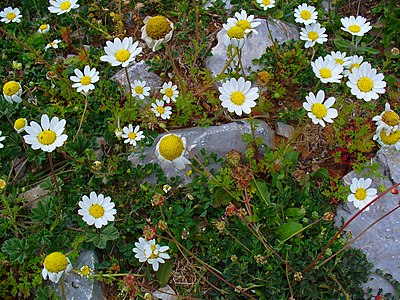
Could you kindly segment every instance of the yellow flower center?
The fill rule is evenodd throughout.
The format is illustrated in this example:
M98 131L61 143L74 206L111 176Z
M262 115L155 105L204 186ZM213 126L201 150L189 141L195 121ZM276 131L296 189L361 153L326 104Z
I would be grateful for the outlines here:
M26 119L22 118L20 118L16 120L14 124L14 128L17 130L19 130L25 127L26 125Z
M164 38L171 30L170 21L169 23L168 19L162 16L157 16L150 18L146 25L146 30L147 34L150 38L154 40L158 40Z
M56 139L56 134L54 131L50 130L43 130L38 136L38 140L41 144L45 145L49 145L53 143Z
M47 271L53 273L57 273L66 269L69 263L65 255L59 252L54 252L45 257L44 266Z
M262 0L262 4L266 6L270 5L271 1L269 0Z
M330 71L328 68L322 68L320 71L320 76L323 78L330 78L332 75L331 69Z
M13 12L9 12L8 14L7 12L6 18L11 21L16 17L16 14Z
M71 5L72 4L68 1L65 1L61 3L60 8L60 9L64 11L69 9Z
M319 119L321 119L327 115L327 110L325 106L323 104L319 103L314 103L311 108L311 111L314 116Z
M3 190L6 186L6 181L2 179L0 179L0 190Z
M366 190L365 188L357 188L356 192L355 193L355 197L360 201L364 200L365 199L367 195Z
M232 39L233 38L239 39L243 39L244 37L244 29L238 26L232 26L227 32L228 37Z
M399 124L399 115L393 111L391 110L384 112L384 113L382 117L382 121L388 125L390 126L394 126Z
M128 138L132 140L135 140L137 136L138 135L134 132L130 132L128 135Z
M167 88L165 91L165 95L170 98L173 96L173 90L171 88Z
M354 68L360 68L360 64L359 63L355 63L351 65L350 68L350 72L352 72Z
M303 10L302 12L301 10L300 17L304 20L309 20L311 17L311 13L307 10Z
M242 92L238 91L236 91L232 93L231 98L232 103L236 104L234 105L240 105L238 106L242 105L245 101L245 96Z
M357 85L360 91L363 92L370 92L372 90L373 86L373 81L368 77L363 77L358 80Z
M80 83L84 86L89 85L91 82L91 77L89 76L83 76L80 81Z
M42 31L46 30L48 27L48 25L46 24L44 24L42 25L38 28Z
M383 129L380 133L380 138L383 143L387 145L393 145L399 142L400 138L400 130L394 131L396 132L391 132L390 134L386 134L386 133Z
M86 276L90 275L91 269L86 265L82 266L80 269L80 273L82 276Z
M15 81L8 81L3 87L3 91L4 95L9 96L11 96L17 93L20 89L21 88L19 83Z
M239 20L236 24L236 26L240 27L244 30L249 29L251 29L251 25L250 22L249 22L246 20Z
M153 245L150 245L150 247L152 251L152 253L149 258L152 259L156 258L159 256L154 254L156 253L154 253L156 249L156 245L155 244L151 244Z
M101 217L104 216L105 211L103 207L104 206L102 206L98 204L92 204L89 209L89 213L92 217L96 218L96 219Z
M180 157L184 150L184 147L182 139L178 136L172 134L162 138L159 145L159 152L161 156L168 160L172 161Z
M143 87L138 85L138 86L135 87L135 92L138 94L142 94L143 92Z
M157 108L156 109L159 114L164 114L165 110L163 106L157 106Z
M360 32L361 28L359 25L354 24L348 27L350 28L348 28L352 33L356 33Z
M312 41L313 41L317 40L319 36L317 32L315 31L310 31L308 34L308 38Z
M117 61L122 62L123 62L127 61L130 57L130 52L128 50L122 49L120 50L118 50L115 55Z
M335 62L338 64L343 65L344 62L343 59L339 58L335 58Z

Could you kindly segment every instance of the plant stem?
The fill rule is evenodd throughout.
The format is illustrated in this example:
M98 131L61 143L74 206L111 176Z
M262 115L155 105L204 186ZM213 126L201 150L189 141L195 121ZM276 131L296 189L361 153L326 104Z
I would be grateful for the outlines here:
M77 137L81 128L83 122L84 116L86 112L88 105L88 97L89 96L85 95L85 104L84 108L80 121L78 129L72 141L76 141L75 140Z
M56 176L54 169L54 166L50 151L49 153L48 151L48 157L50 165L51 171L53 178L57 190L58 198L58 205L57 209L56 218L50 230L51 231L54 229L58 222L61 212L62 205L62 201L60 189Z
M59 282L60 282L61 289L62 295L63 300L67 300L65 292L65 283L63 278L61 277Z
M185 95L186 93L184 84L179 71L177 67L176 66L174 58L172 55L172 53L171 49L168 44L169 43L164 43L164 46L166 50L167 54L169 58L175 74L177 76L179 88L181 95L181 99L185 99Z
M128 67L124 67L125 72L128 85L129 89L129 96L130 108L132 111L133 107L133 103L132 88L129 75L127 68Z

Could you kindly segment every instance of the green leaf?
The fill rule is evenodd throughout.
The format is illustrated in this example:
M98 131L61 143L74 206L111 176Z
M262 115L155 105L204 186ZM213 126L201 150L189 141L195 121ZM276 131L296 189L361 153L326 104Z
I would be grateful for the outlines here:
M156 273L156 278L160 285L160 287L162 287L166 286L169 280L172 275L173 260L172 259L168 259L164 264L160 264L160 266L157 272Z
M299 231L304 227L299 223L295 222L288 222L283 224L277 229L278 239L282 241Z
M228 203L234 200L234 198L230 195L222 188L218 187L214 192L213 205L214 208L217 208L223 205L224 206L230 204Z
M88 241L93 243L97 248L101 249L105 249L108 241L118 239L119 235L118 231L114 226L113 224L110 224L106 226L99 232L93 231L88 232Z
M351 48L351 42L342 38L338 37L336 37L333 42L336 47L340 49L346 50Z
M298 218L302 217L305 215L297 208L290 208L286 209L284 213L285 217Z
M266 205L269 205L270 203L270 199L271 195L269 191L268 187L265 182L266 181L258 180L259 179L252 181L256 187L256 193L258 197L264 201Z
M29 245L27 239L25 238L20 239L16 238L12 238L12 239L6 241L2 247L2 251L8 255L10 259L11 262L15 263L22 264L27 256L27 253L30 253L29 249Z
M42 289L38 288L40 289L37 290L35 300L56 300L61 299L54 290L52 290L50 286L46 286Z
M311 176L314 177L324 179L328 179L330 178L328 170L324 168L319 168L319 169L312 173Z
M368 47L357 47L356 50L360 52L368 53L374 55L379 54L380 52L379 50Z
M56 210L56 206L54 205L51 197L45 197L47 198L41 200L37 202L37 206L36 207L32 209L32 220L38 222L42 222L46 224L53 224L54 218L55 220Z
M276 10L273 14L272 18L275 19L281 19L284 15L282 10Z

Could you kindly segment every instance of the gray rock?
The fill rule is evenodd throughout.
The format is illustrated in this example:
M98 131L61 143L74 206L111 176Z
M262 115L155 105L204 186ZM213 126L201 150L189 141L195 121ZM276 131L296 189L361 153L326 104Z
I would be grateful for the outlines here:
M230 10L232 8L232 4L231 4L230 0L222 0L223 3L224 1L225 7L226 10ZM207 1L205 5L204 3L204 8L207 9L209 9L213 4L216 0L209 0L211 1Z
M285 124L281 122L277 122L276 125L276 134L284 137L288 139L290 139L293 135L294 131L294 127L290 125Z
M52 192L48 190L42 189L39 184L38 186L35 187L25 192L20 194L19 197L25 198L25 202L26 201L29 208L34 208L37 206L37 202L42 199L46 197L48 195L52 194Z
M242 140L243 133L250 133L250 124L246 122L233 122L218 126L212 126L205 128L198 127L171 131L171 133L179 134L186 139L187 148L201 160L202 156L200 152L203 147L207 154L216 153L219 157L223 158L229 150L235 149L243 153L246 149L246 145ZM154 142L153 146L145 149L143 153L135 152L130 155L128 159L132 162L134 166L139 164L158 163L158 159L155 155L155 147L160 138L166 134L161 134ZM255 135L263 138L264 144L273 149L274 147L274 132L264 121L256 121L259 125L255 131ZM186 184L190 179L185 173L189 168L179 171L172 167L162 167L167 177L180 176ZM212 165L209 167L219 168L219 165ZM262 147L259 152L265 151ZM190 158L187 153L186 158Z
M378 160L388 173L389 174L386 174L393 183L399 183L400 181L400 151L398 151L391 149L385 148L381 148L377 153L377 158Z
M354 243L350 247L358 248L364 251L369 262L374 263L373 271L379 268L383 273L391 274L395 280L400 281L400 232L398 229L400 225L400 208L380 221L372 227ZM365 211L352 221L346 229L347 232L351 231L353 238L359 234L368 226L386 213L396 207L399 201L399 195L394 195L390 192L371 205L369 211ZM385 150L379 150L377 154L378 160L385 159L383 164L381 160L381 167L382 174L388 174L393 176L390 172L396 170L397 174L400 168L399 157L400 153L391 153ZM395 288L385 279L381 276L374 273L370 275L370 279L364 286L366 292L370 287L376 295L379 288L383 289L384 293L390 293L394 294ZM351 203L347 203L338 207L335 221L337 226L341 227L342 221L346 221L358 211ZM372 177L373 182L372 187L377 188L380 184L388 188L394 184L387 177L379 178ZM350 185L352 178L368 177L367 175L357 174L351 172L342 179L346 185Z
M263 67L258 64L253 64L252 60L260 58L262 54L264 54L267 48L273 45L272 40L268 37L270 36L268 31L267 24L265 19L260 19L261 23L256 29L258 32L257 36L254 32L246 42L242 50L242 62L247 76L251 71L257 71ZM227 58L227 46L224 45L223 40L226 30L222 29L217 35L218 43L212 50L213 56L208 58L206 61L206 66L212 73L214 77L219 74L226 64ZM278 43L282 43L292 39L299 40L299 33L297 28L293 25L288 25L278 20L268 21L272 37L278 41Z
M166 300L174 300L178 299L174 290L168 285L165 285L167 286L158 289L154 292L152 294L155 299Z

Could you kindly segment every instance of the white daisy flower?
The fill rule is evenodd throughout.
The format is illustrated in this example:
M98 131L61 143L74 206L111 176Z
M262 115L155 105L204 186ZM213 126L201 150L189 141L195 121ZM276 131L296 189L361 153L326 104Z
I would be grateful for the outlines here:
M69 12L71 9L75 9L79 7L79 4L77 4L78 0L49 0L50 7L49 5L48 9L51 13L55 13L58 15Z
M341 74L343 70L343 66L339 64L338 64L333 60L328 60L321 57L318 57L316 61L311 63L312 68L316 76L316 77L320 79L322 83L330 83L334 82L336 83L340 83L340 79L343 77Z
M172 108L169 106L164 106L164 101L162 100L156 100L156 103L152 103L151 105L152 107L151 109L154 113L156 117L160 117L164 120L168 119L171 117L172 113Z
M14 129L19 133L23 132L24 131L26 126L27 126L27 119L25 118L18 118L14 123Z
M361 16L353 17L355 16L351 16L349 17L341 18L340 20L343 26L341 29L353 35L358 36L362 36L370 30L372 29L372 26L370 26L370 22L366 22L366 18L365 18Z
M295 22L307 25L318 22L317 21L318 13L316 10L314 6L310 6L305 3L304 3L300 5L294 10L294 12Z
M185 137L181 137L180 135L174 134L167 134L161 137L156 146L155 154L158 159L162 165L167 166L174 166L176 169L181 170L185 169L185 165L190 164L190 161L184 157L186 150L186 141Z
M16 22L14 23L19 23L21 22L21 18L22 16L19 9L17 8L7 7L2 11L0 13L0 17L1 17L0 21L5 23Z
M227 24L223 24L223 28L225 29L225 33L223 37L223 42L225 46L227 46L231 45L240 49L244 46L246 38L245 30L242 27L234 25L233 23L229 23Z
M346 52L344 52L336 51L338 52L332 51L331 50L331 54L329 54L323 59L328 60L333 60L338 64L342 65L345 68L350 65L350 57L346 57Z
M59 252L54 252L48 255L47 255L44 261L44 267L42 271L42 277L46 280L47 278L52 281L52 282L57 283L64 273L67 273L71 271L73 267L68 257L67 257L63 254Z
M385 111L380 114L380 115L376 116L371 120L375 122L378 127L377 127L376 131L379 132L383 130L387 133L385 134L389 134L393 131L397 131L400 127L400 124L399 115L390 108L390 104L386 102L385 107Z
M59 45L62 41L58 39L56 39L46 45L44 49L45 49L46 52L47 50L47 49L51 48L58 49L58 43Z
M3 85L3 95L6 100L10 103L16 102L17 103L23 102L21 97L22 93L22 88L20 84L18 82L14 81L9 81Z
M136 247L131 250L136 253L135 257L139 259L140 262L147 262L152 265L153 270L156 271L159 269L159 264L165 263L165 260L170 258L169 254L165 253L170 248L167 246L161 246L155 243L155 239L149 240L151 241L146 241L144 238L140 237L138 242L134 243Z
M235 112L239 116L241 116L243 112L247 114L251 113L251 108L255 106L256 104L255 100L259 97L258 91L258 87L251 88L251 82L246 80L242 77L240 77L239 80L232 78L226 82L222 84L219 90L221 94L219 98L222 102L222 107L227 108L229 112Z
M137 55L141 53L142 49L141 47L138 47L138 40L133 44L133 37L128 37L130 38L125 37L122 41L118 38L114 38L114 42L108 41L107 40L106 45L104 48L106 55L101 56L100 59L101 61L108 62L113 66L117 66L122 65L123 68L129 65L129 63L134 61Z
M385 130L377 131L372 140L376 140L381 146L381 147L390 148L400 151L400 129L396 129L398 130L393 130L389 133L388 134Z
M319 124L325 128L325 122L334 123L332 119L338 116L337 110L331 107L335 101L334 97L328 98L324 103L325 95L324 91L318 90L316 97L311 91L306 98L306 102L303 103L303 107L308 111L308 116L314 124Z
M247 12L245 10L241 10L241 12L236 12L235 14L235 18L228 18L227 23L232 23L232 26L238 26L244 29L246 35L247 35L253 32L257 35L259 33L255 30L256 26L257 28L261 23L259 19L254 19L254 15L251 15L247 16Z
M345 69L343 73L345 77L348 77L349 74L351 74L354 68L359 68L363 61L363 56L354 55L349 57L349 62L345 67Z
M327 34L323 33L327 30L318 23L311 23L313 24L306 25L305 28L302 28L300 34L300 39L306 41L305 45L305 49L306 48L312 47L317 43L321 44L327 41Z
M66 122L63 118L61 121L58 117L53 117L50 121L47 114L43 114L41 118L41 122L40 126L36 121L31 121L29 126L25 126L25 130L28 134L24 136L24 139L27 144L31 144L32 149L36 150L39 149L46 152L52 152L58 147L62 146L68 137L66 134L63 134L65 127Z
M136 97L136 96L140 99L144 99L144 97L146 97L150 95L149 90L150 92L150 87L146 85L146 81L134 80L135 81L131 84L132 92L132 96Z
M94 68L91 69L87 64L84 68L83 73L78 69L74 69L75 76L71 76L70 79L71 81L75 82L72 86L73 88L77 88L77 92L82 92L80 93L86 94L90 91L95 89L95 86L92 84L100 80L99 79L99 71L98 71Z
M50 29L50 25L48 24L44 24L40 25L40 26L37 32L42 34L47 33Z
M82 208L78 210L78 214L81 215L83 220L90 226L94 224L96 228L100 228L105 225L107 225L109 221L114 221L115 219L114 215L118 212L114 208L115 204L112 202L110 197L106 197L102 194L97 195L93 190L88 197L85 194L82 198L83 201L79 201L79 207Z
M273 8L275 5L275 0L257 0L257 2L263 10L267 10L269 8Z
M168 193L171 189L171 186L167 185L169 184L164 184L166 185L163 185L163 189L164 193Z
M386 82L383 81L384 75L380 73L377 73L377 70L373 68L369 63L365 62L361 64L360 68L354 68L352 72L348 77L347 86L351 89L351 93L359 99L363 99L366 101L374 100L378 99L379 95L385 93Z
M2 136L2 131L0 131L0 148L1 150L4 146L1 142L5 140L5 138L6 137Z
M350 188L352 194L349 195L347 199L348 202L353 202L353 205L361 210L363 208L373 200L377 197L377 189L373 188L369 188L372 182L373 181L369 178L366 179L362 178L358 179L353 177L352 181L352 185L351 183ZM369 207L364 210L368 211Z
M163 98L164 101L169 104L171 100L174 102L176 102L176 98L178 97L179 93L178 89L177 91L177 86L172 83L173 82L167 82L169 83L164 83L160 92L164 95Z
M143 131L139 131L140 128L138 124L135 128L134 130L132 124L129 124L127 128L126 126L122 129L123 131L122 138L126 139L125 140L124 143L128 143L136 147L137 143L136 142L141 140L145 138L144 134L143 136Z
M168 19L162 16L156 16L152 17L148 16L144 19L144 25L141 29L142 33L141 37L146 43L148 47L152 49L153 53L161 48L163 43L168 42L172 38L174 27L172 22Z

